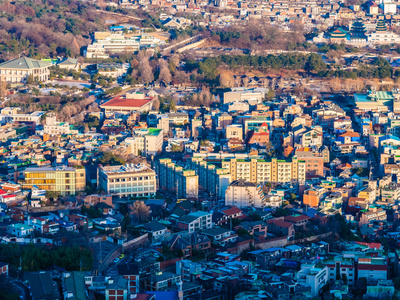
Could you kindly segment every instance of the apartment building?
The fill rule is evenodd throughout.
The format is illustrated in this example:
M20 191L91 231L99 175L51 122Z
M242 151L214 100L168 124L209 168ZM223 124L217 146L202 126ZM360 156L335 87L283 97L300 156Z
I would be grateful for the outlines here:
M0 75L6 82L13 83L25 83L29 80L41 82L48 82L50 73L49 68L52 63L39 60L32 59L27 57L20 57L0 64Z
M238 124L234 124L226 126L226 137L227 139L236 138L240 140L243 140L243 126Z
M142 128L134 131L134 136L125 140L126 144L130 145L131 153L136 156L145 155L147 156L154 155L162 151L163 143L163 130L155 128Z
M327 266L321 267L317 267L316 265L312 264L303 263L301 266L301 270L297 273L297 282L309 285L311 288L311 298L318 297L322 291L323 287L327 284L329 279L328 270Z
M199 188L209 192L210 194L219 198L224 198L226 190L232 180L232 177L227 170L220 168L213 164L209 164L200 157L193 157L188 163L188 168L194 170L199 177Z
M161 159L156 162L156 170L158 178L158 185L160 189L168 190L168 191L176 193L178 199L183 198L198 198L198 191L199 187L198 176L194 170L186 170L182 167L175 164L169 159Z
M261 187L253 182L247 182L243 180L236 180L231 183L228 187L225 192L225 204L235 206L239 208L248 207L255 207L260 208L266 206L266 199Z
M325 260L324 263L328 268L329 272L329 280L334 281L338 278L342 278L346 276L349 285L354 285L356 281L361 278L366 278L368 284L376 284L377 281L383 279L387 279L388 273L388 265L386 257L373 257L360 252L349 251L349 252L343 254L332 259Z
M67 122L61 122L57 121L56 117L54 114L50 114L50 115L46 117L46 123L43 127L43 131L48 134L53 135L73 134L78 133L78 131L73 129L75 127Z
M288 183L293 184L301 184L305 182L306 170L305 162L294 157L290 160L283 160L273 159L269 161L259 158L252 158L250 157L245 159L229 158L218 161L214 160L215 164L212 164L206 161L201 157L193 157L188 163L189 168L194 170L199 177L199 183L200 187L217 195L224 197L226 189L231 182L237 180L243 180L255 183L261 183L270 182L284 184ZM221 163L221 168L215 165Z
M75 195L78 191L82 191L85 189L86 181L86 174L84 168L76 168L68 167L62 166L64 167L37 167L27 168L24 172L24 180L23 189L31 189L35 186L41 190L54 191L59 192L63 195Z
M120 197L148 197L156 195L156 172L149 167L143 164L138 165L130 164L122 166L102 166L98 168L98 186L108 193L116 195Z
M400 185L396 183L391 183L389 184L384 186L381 190L381 194L382 202L393 203L395 203L400 197Z
M360 216L359 225L360 226L368 224L373 221L384 221L384 223L387 219L387 214L385 209L374 207L369 207L369 209L365 211L362 212Z
M303 195L303 204L306 205L313 207L319 207L319 205L322 200L327 192L325 188L311 188L307 190L306 190Z
M222 168L229 171L227 172L232 175L232 180L237 180L242 179L250 182L259 183L271 182L284 184L289 183L296 184L305 182L305 161L300 161L295 157L291 160L283 160L273 159L269 161L261 159L235 159L237 158L222 161Z

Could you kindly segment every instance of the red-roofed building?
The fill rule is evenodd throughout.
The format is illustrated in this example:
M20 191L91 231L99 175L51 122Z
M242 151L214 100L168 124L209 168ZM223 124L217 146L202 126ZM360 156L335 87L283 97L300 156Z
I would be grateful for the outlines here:
M284 221L284 217L281 217L277 218L271 219L267 221L268 225L268 230L273 233L278 234L286 235L289 238L293 237L295 234L294 224L289 222Z
M284 221L292 223L296 227L301 227L305 228L307 225L310 219L311 218L305 215L299 215L297 216L288 216L284 217Z
M155 97L149 97L144 94L140 93L136 93L132 94L127 94L124 96L118 96L99 106L107 113L115 112L119 112L125 114L129 114L132 112L145 112L150 111Z
M374 243L360 242L356 242L357 244L367 246L371 249L376 249L378 250L382 248L382 244L380 243Z
M10 202L16 200L16 195L12 194L8 195L6 194L4 194L0 196L2 200L2 202Z

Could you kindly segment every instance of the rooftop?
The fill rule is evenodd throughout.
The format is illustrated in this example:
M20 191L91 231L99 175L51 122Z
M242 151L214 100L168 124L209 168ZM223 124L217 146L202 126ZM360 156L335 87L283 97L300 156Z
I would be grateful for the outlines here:
M49 62L37 60L26 57L20 57L0 64L0 68L5 69L23 69L21 70L40 68L50 67L51 63Z

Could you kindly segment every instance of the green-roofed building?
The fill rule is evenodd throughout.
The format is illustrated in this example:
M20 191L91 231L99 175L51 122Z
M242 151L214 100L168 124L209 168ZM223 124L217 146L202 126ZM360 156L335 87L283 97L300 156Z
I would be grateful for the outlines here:
M357 108L366 111L387 111L393 109L393 111L399 111L400 107L400 94L397 90L389 91L379 91L371 90L364 94L354 94L354 98Z
M339 42L343 41L347 38L348 32L345 30L341 28L339 28L329 33L329 39L333 42Z
M366 33L365 35L366 31L365 25L360 21L358 20L352 24L350 32L350 37L353 41L354 39L358 40L366 40L367 38Z
M40 82L48 82L50 73L49 68L52 65L51 62L44 61L32 59L27 57L20 57L0 64L0 75L6 82L13 83L26 83L30 80Z
M376 30L376 32L386 32L387 30L386 24L385 24L384 20L380 19L377 23Z

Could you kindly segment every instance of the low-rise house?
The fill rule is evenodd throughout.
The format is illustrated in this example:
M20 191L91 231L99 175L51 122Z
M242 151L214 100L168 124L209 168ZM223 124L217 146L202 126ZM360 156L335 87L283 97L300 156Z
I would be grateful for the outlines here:
M145 229L151 236L153 240L163 240L166 235L168 231L167 227L159 222L155 221L153 221L149 223L146 223L142 225Z
M25 224L18 223L16 224L12 224L7 226L7 233L17 237L25 237L29 235L33 232L33 227Z
M177 223L179 229L186 230L190 233L201 230L212 228L213 224L212 221L212 215L213 214L205 212L200 211L192 213L191 213L179 219Z
M258 236L262 236L266 237L267 233L267 225L265 222L261 221L255 221L251 222L245 221L247 222L243 222L239 225L234 228L236 229L234 230L243 229L249 232L249 234Z
M210 238L213 242L223 246L227 245L227 244L235 242L237 239L238 235L229 230L223 228L217 227L208 229L202 231L202 234L205 235Z

